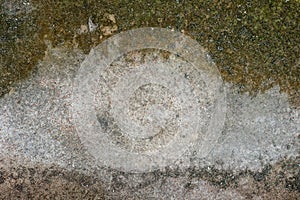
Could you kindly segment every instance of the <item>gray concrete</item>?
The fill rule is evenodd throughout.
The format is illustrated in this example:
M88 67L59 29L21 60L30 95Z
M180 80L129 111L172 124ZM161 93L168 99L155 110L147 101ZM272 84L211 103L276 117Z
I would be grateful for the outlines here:
M202 198L215 199L241 199L245 198L233 189L224 191L220 191L203 180L190 179L185 171L191 167L202 168L214 167L221 170L233 170L237 172L247 169L257 172L261 171L266 164L271 165L284 158L296 159L299 154L299 108L293 108L289 104L287 95L280 92L278 87L272 88L263 94L259 94L255 97L245 94L240 94L235 86L228 84L222 86L226 93L226 103L218 103L219 93L208 93L215 90L221 86L201 91L201 81L197 86L197 71L191 71L192 67L188 67L175 75L162 79L170 70L163 69L159 75L154 74L160 69L153 71L149 70L149 66L155 65L150 60L162 61L156 67L162 68L166 65L171 68L180 64L186 64L184 60L171 56L165 60L159 51L148 52L142 67L136 65L144 53L129 54L126 58L134 59L131 64L126 63L126 59L121 58L113 63L112 68L106 71L88 71L95 74L99 73L103 76L107 75L106 79L100 79L95 83L96 93L91 93L80 89L81 95L98 95L107 98L110 93L108 86L116 86L113 102L112 113L113 117L105 119L113 119L117 121L106 121L101 123L119 124L122 131L128 130L128 137L138 137L132 142L126 144L122 138L119 142L124 142L119 155L115 156L116 141L110 141L108 136L98 148L99 136L91 134L84 138L81 132L85 125L89 125L89 119L96 120L100 129L105 131L96 115L89 118L81 113L74 116L74 91L78 92L78 74L81 63L91 58L91 54L97 53L97 48L87 57L81 52L77 50L72 51L58 48L52 48L50 44L45 59L39 63L38 70L28 80L18 84L10 93L0 99L0 158L15 157L21 162L40 163L47 165L55 164L64 168L98 176L109 192L107 197L127 197L131 191L133 197L148 197L164 199ZM171 127L169 140L172 140L174 130L188 130L195 131L193 124L199 122L197 115L207 116L198 130L198 135L184 139L176 138L174 143L165 143L159 139L154 145L150 143L137 143L138 139L151 137L151 132L156 131L167 123ZM177 170L180 175L156 181L149 175L127 173L128 171L149 172L159 169L164 172L166 166ZM124 171L125 175L117 176L125 184L129 185L125 189L117 191L111 186L112 180L115 175L114 169ZM96 98L95 103L99 117L104 116L107 99ZM162 102L167 102L166 107L152 106L140 109L143 99L156 100L160 106ZM174 94L181 93L187 87L191 87L195 92L174 100ZM126 124L125 116L132 116L140 124ZM137 71L128 75L123 75L124 71L139 67L145 71ZM186 191L182 186L191 181L194 186L194 190ZM221 118L213 118L215 110L224 114L224 125ZM182 119L187 124L181 124L173 117L177 114L184 115ZM184 72L190 72L190 77L185 77L187 82L172 81L184 77ZM136 135L142 123L146 124L143 135ZM138 184L149 182L148 186L141 189L134 189ZM217 136L212 135L213 139L209 139L214 127L221 130L216 132ZM180 98L188 100L189 104L178 105ZM128 79L135 79L134 75L139 74L144 78L129 82ZM157 83L146 87L139 87L148 81ZM138 89L123 94L124 89L130 87ZM165 151L154 151L158 147L164 149L164 144L169 149ZM131 106L132 110L122 113L126 106ZM123 77L118 86L114 78ZM177 83L182 85L169 89L171 85ZM123 102L120 94L129 96ZM141 155L148 155L147 159L137 157ZM197 100L201 104L194 103L193 95ZM75 106L78 105L77 98L75 93ZM147 126L151 121L155 126ZM134 144L136 149L129 149ZM77 124L81 118L82 124ZM214 65L206 61L208 65ZM111 129L117 128L112 125ZM145 112L150 118L146 117ZM186 126L190 123L191 127Z

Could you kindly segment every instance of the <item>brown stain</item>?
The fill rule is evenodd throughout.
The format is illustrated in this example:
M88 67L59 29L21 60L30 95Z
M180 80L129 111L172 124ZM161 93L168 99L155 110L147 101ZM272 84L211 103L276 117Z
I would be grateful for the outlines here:
M5 168L0 168L0 199L74 199L104 199L104 189L98 179L75 171L68 171L55 165L51 166L46 166L39 164L33 166L21 165L12 165Z
M113 198L120 199L119 195L123 195L129 199L138 199L133 197L137 194L142 195L141 190L159 182L163 182L168 179L185 177L187 180L186 184L182 186L186 192L191 191L197 186L197 181L200 180L208 181L210 185L221 190L234 190L247 199L251 199L259 197L262 199L297 199L300 192L300 177L298 163L299 158L294 159L284 159L272 165L266 165L261 171L257 172L246 170L238 172L219 170L213 166L202 168L195 168L191 167L185 170L170 168L166 167L163 171L157 170L157 171L141 174L132 174L110 169L112 179L109 186L101 183L101 177L97 177L97 173L90 170L91 175L88 175L74 171L70 171L54 165L44 165L40 163L32 164L28 163L20 165L13 161L10 162L4 166L0 165L0 199L52 199L56 198L63 199L109 199ZM133 175L144 179L133 187L128 185L128 181L132 180ZM121 175L122 179L118 178Z
M64 0L59 2L51 0L42 1L32 0L35 10L28 14L19 14L11 17L1 12L0 24L1 46L0 54L1 58L0 73L0 96L8 92L14 83L29 76L39 60L43 59L46 49L45 40L50 41L53 46L67 46L71 50L77 46L87 54L92 48L108 37L101 31L101 27L117 25L118 29L116 33L134 28L149 26L171 28L179 31L183 30L208 50L219 69L224 80L239 86L241 91L249 91L252 95L264 91L275 85L279 85L282 91L287 92L296 102L299 98L300 74L300 67L295 63L299 60L300 50L299 23L300 13L299 9L300 5L299 1L250 1L246 2L242 1L229 2L225 0L217 1L173 1L148 1L144 0L134 1L106 1L102 2L91 0L70 1ZM100 26L93 32L77 33L81 26L87 24L90 17L94 23ZM116 24L109 19L108 14L113 14L116 20Z

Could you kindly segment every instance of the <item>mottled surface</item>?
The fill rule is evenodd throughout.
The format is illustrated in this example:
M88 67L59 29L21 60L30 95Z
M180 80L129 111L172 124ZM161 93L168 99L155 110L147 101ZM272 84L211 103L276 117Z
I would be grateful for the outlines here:
M74 2L69 0L64 1L2 0L0 35L1 35L1 70L0 74L1 80L0 85L2 94L8 91L11 84L20 79L27 77L31 70L35 67L38 60L43 58L46 49L45 40L49 41L55 46L67 46L71 48L78 46L87 54L91 47L99 43L114 33L134 28L147 26L162 27L183 31L195 39L208 50L222 73L224 80L237 84L242 91L249 91L255 93L279 84L282 90L293 96L299 95L299 78L300 74L299 61L299 49L300 39L298 35L300 28L299 23L300 13L299 9L300 5L299 1L294 0L288 1L238 1L232 2L224 0L216 1L153 1L140 0L132 2L128 1L90 1L82 0ZM93 26L93 32L88 32Z
M1 159L0 172L0 198L5 199L115 199L169 199L173 198L178 199L272 199L286 199L291 200L299 198L299 172L297 163L289 160L284 160L272 166L267 166L260 172L245 171L238 173L234 173L230 171L221 171L210 168L196 169L190 168L184 171L168 168L164 171L160 171L134 176L122 172L112 171L111 173L110 184L105 186L97 177L97 172L90 176L76 172L67 170L54 165L46 166L42 164L23 164L17 163L9 158Z
M213 199L297 199L300 195L299 124L300 47L299 1L206 1L109 1L101 2L81 0L75 1L0 0L0 97L0 168L0 199L32 199L37 198L48 199L126 199ZM153 172L137 174L128 173L98 166L81 143L72 121L70 109L73 80L80 65L91 49L109 37L122 31L145 26L163 27L181 31L197 40L209 53L208 59L216 64L226 84L228 107L224 131L213 151L204 159L197 154L197 144L194 149L192 156L187 156L170 166ZM133 60L127 60L130 64L139 59L132 54Z
M38 65L39 70L34 73L28 80L21 83L12 91L0 99L0 134L2 186L3 196L15 195L15 191L20 190L16 195L28 195L32 197L42 195L73 199L81 195L90 194L85 198L99 196L108 199L132 198L136 199L147 198L166 199L173 197L196 199L202 197L207 199L258 198L268 199L274 197L292 199L299 195L299 110L289 106L287 95L279 93L279 88L274 88L254 98L246 94L241 94L235 86L227 86L227 115L223 132L212 152L204 159L197 153L197 144L191 149L192 155L186 155L172 165L153 172L136 174L123 172L100 166L83 146L77 134L72 118L71 106L72 98L72 83L79 66L83 62L84 54L78 50L71 52L67 49L57 48L53 49L49 47L46 58ZM49 177L42 173L36 173L37 180L29 184L30 176L27 172L32 167L42 171L53 170L63 175ZM11 178L10 174L25 169L21 178ZM56 182L65 183L65 187L58 187L51 185L51 181ZM92 179L91 187L86 187L80 183ZM69 173L77 173L83 179L73 179ZM165 57L167 55L157 53L156 55ZM138 54L133 53L128 58ZM22 183L21 190L18 181ZM99 184L94 186L94 180ZM50 182L43 183L49 178ZM152 57L149 53L148 59ZM117 65L123 63L119 61Z

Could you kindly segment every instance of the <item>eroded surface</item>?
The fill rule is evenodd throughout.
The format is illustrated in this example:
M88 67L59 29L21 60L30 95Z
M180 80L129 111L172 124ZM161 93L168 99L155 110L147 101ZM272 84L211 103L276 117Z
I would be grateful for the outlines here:
M0 106L0 198L7 199L60 197L66 199L118 199L122 198L133 199L149 198L162 199L170 198L193 199L296 199L299 195L299 75L299 1L283 1L269 2L253 1L246 3L242 2L210 1L201 2L189 1L156 2L137 1L133 3L112 1L97 3L93 1L60 2L27 0L2 0L1 4L0 33L0 91L1 95ZM157 26L182 31L195 39L208 50L208 60L213 59L226 82L227 98L227 114L224 130L215 147L207 157L203 158L195 145L190 152L172 165L152 172L137 174L128 173L99 166L81 143L72 120L72 114L70 110L73 80L80 65L92 47L118 32L144 26ZM139 88L130 100L135 103L128 115L134 115L139 123L146 124L151 119L143 117L141 113L148 112L156 124L156 130L163 126L163 121L177 112L176 107L169 114L163 106L138 108L142 103L138 97L146 97L149 93L161 96L166 101L172 99L172 94L160 86L150 85ZM146 58L142 53L133 53L114 64L128 63L132 65ZM102 113L97 119L103 128L111 128L109 123L113 118ZM168 53L160 52L159 56L162 60L168 58Z
M4 192L8 188L14 187L13 191L22 190L18 194L22 195L27 194L32 196L42 194L51 195L52 190L72 198L65 188L56 187L47 192L43 189L49 187L48 183L39 187L29 184L27 174L15 181L8 175L19 168L27 170L31 166L37 167L41 170L53 167L67 176L65 170L82 174L82 176L89 176L99 181L96 192L87 192L93 196L99 193L106 198L166 198L174 195L183 198L195 198L201 193L204 198L212 199L253 198L271 198L273 194L280 198L293 198L299 195L299 118L298 109L290 106L286 94L281 94L278 88L274 88L253 98L247 94L241 94L235 86L227 86L227 115L223 132L216 146L207 158L202 158L197 152L197 144L192 152L192 156L186 155L172 165L149 173L134 174L100 167L82 145L74 126L70 109L71 104L72 82L85 55L80 51L69 52L64 49L57 48L49 49L47 58L39 64L39 70L27 81L21 84L12 92L4 96L0 101L1 109L0 137L1 155L4 161L10 158L13 162L3 162L2 176ZM90 191L94 186L79 186L74 186L76 191ZM37 174L38 180L43 183L44 175ZM165 55L162 51L155 54L164 59ZM71 185L76 184L67 179L62 181ZM20 189L18 181L22 182L24 190ZM148 58L154 58L147 52ZM1 195L13 195L10 193L4 193ZM49 179L55 181L55 177ZM79 179L78 184L83 180Z

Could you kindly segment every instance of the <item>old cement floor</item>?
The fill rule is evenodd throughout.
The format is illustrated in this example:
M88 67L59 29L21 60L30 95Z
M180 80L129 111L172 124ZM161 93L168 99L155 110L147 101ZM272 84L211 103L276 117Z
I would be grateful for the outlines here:
M211 22L211 29L205 30L199 40L211 53L215 53L213 58L222 73L222 77L226 81L228 110L223 135L213 152L205 160L194 157L163 169L141 174L133 174L97 166L92 158L82 146L70 119L69 107L72 82L80 64L84 59L90 48L116 32L126 29L126 23L121 22L127 11L118 15L116 3L104 3L106 11L95 16L94 23L99 25L95 32L90 33L88 27L89 13L84 13L90 9L94 12L97 6L92 2L73 4L68 2L57 4L58 8L51 16L60 16L65 23L53 26L53 32L42 30L36 34L30 34L45 25L48 29L53 22L46 22L37 18L35 12L44 6L34 1L18 1L14 4L3 0L2 23L6 24L2 29L1 68L1 76L4 81L8 80L3 88L6 94L0 99L0 139L1 154L0 182L1 198L6 199L56 198L61 199L139 199L143 198L166 199L176 198L184 199L296 199L299 195L299 103L299 97L296 89L299 84L299 68L297 63L299 48L296 35L299 24L288 17L276 23L290 22L282 32L293 42L282 41L283 46L276 45L277 39L266 39L269 32L272 36L279 31L273 22L269 22L268 14L262 13L264 23L270 23L270 29L260 35L256 32L242 32L236 45L241 45L243 54L228 53L245 60L239 64L236 60L226 67L231 60L223 54L225 47L216 48L220 53L215 52L213 46L220 43L214 38L222 26L237 34L236 29L243 28L244 24L238 24L232 30L224 18L225 25L214 26L215 21L192 22L199 26L197 30L191 30L191 20L183 14L177 18L159 17L146 19L147 9L141 19L150 20L148 24L137 20L138 26L154 25L159 22L163 28L169 26L195 32ZM291 8L299 5L296 0L289 3L274 3L277 10L270 12L279 19L284 9L290 8L289 16L300 14ZM257 9L251 10L251 5L228 5L229 13L240 13L242 18L248 18L244 11L257 13ZM251 49L259 48L265 42L275 45L263 50L257 50L280 60L260 60L255 57ZM197 12L187 5L177 4L176 1L168 7L175 13L188 13L194 16ZM69 20L74 19L74 10L62 15L64 8L76 8L86 5L77 23L67 26ZM217 6L225 6L220 3L198 6L199 10L209 10L208 20L220 12ZM20 76L29 69L33 69L26 78ZM137 16L140 11L135 6L139 4L131 5ZM253 96L265 84L267 89ZM31 45L32 37L41 43ZM257 35L265 40L250 40ZM229 19L239 19L233 14L229 14ZM265 79L271 80L272 84L262 83ZM49 38L40 38L39 34L48 35ZM152 7L158 9L164 5L156 5ZM156 11L149 16L157 16ZM275 67L283 66L287 62L286 67L280 68ZM250 71L242 67L247 65ZM127 21L131 19L128 12ZM262 77L254 78L261 73ZM186 25L181 20L187 20ZM115 23L119 30L113 27ZM177 22L182 26L176 27ZM206 38L211 34L212 39ZM102 17L103 21L96 21ZM37 47L41 49L34 52ZM232 38L225 41L231 42ZM268 69L272 69L269 75ZM251 93L243 93L245 90Z

